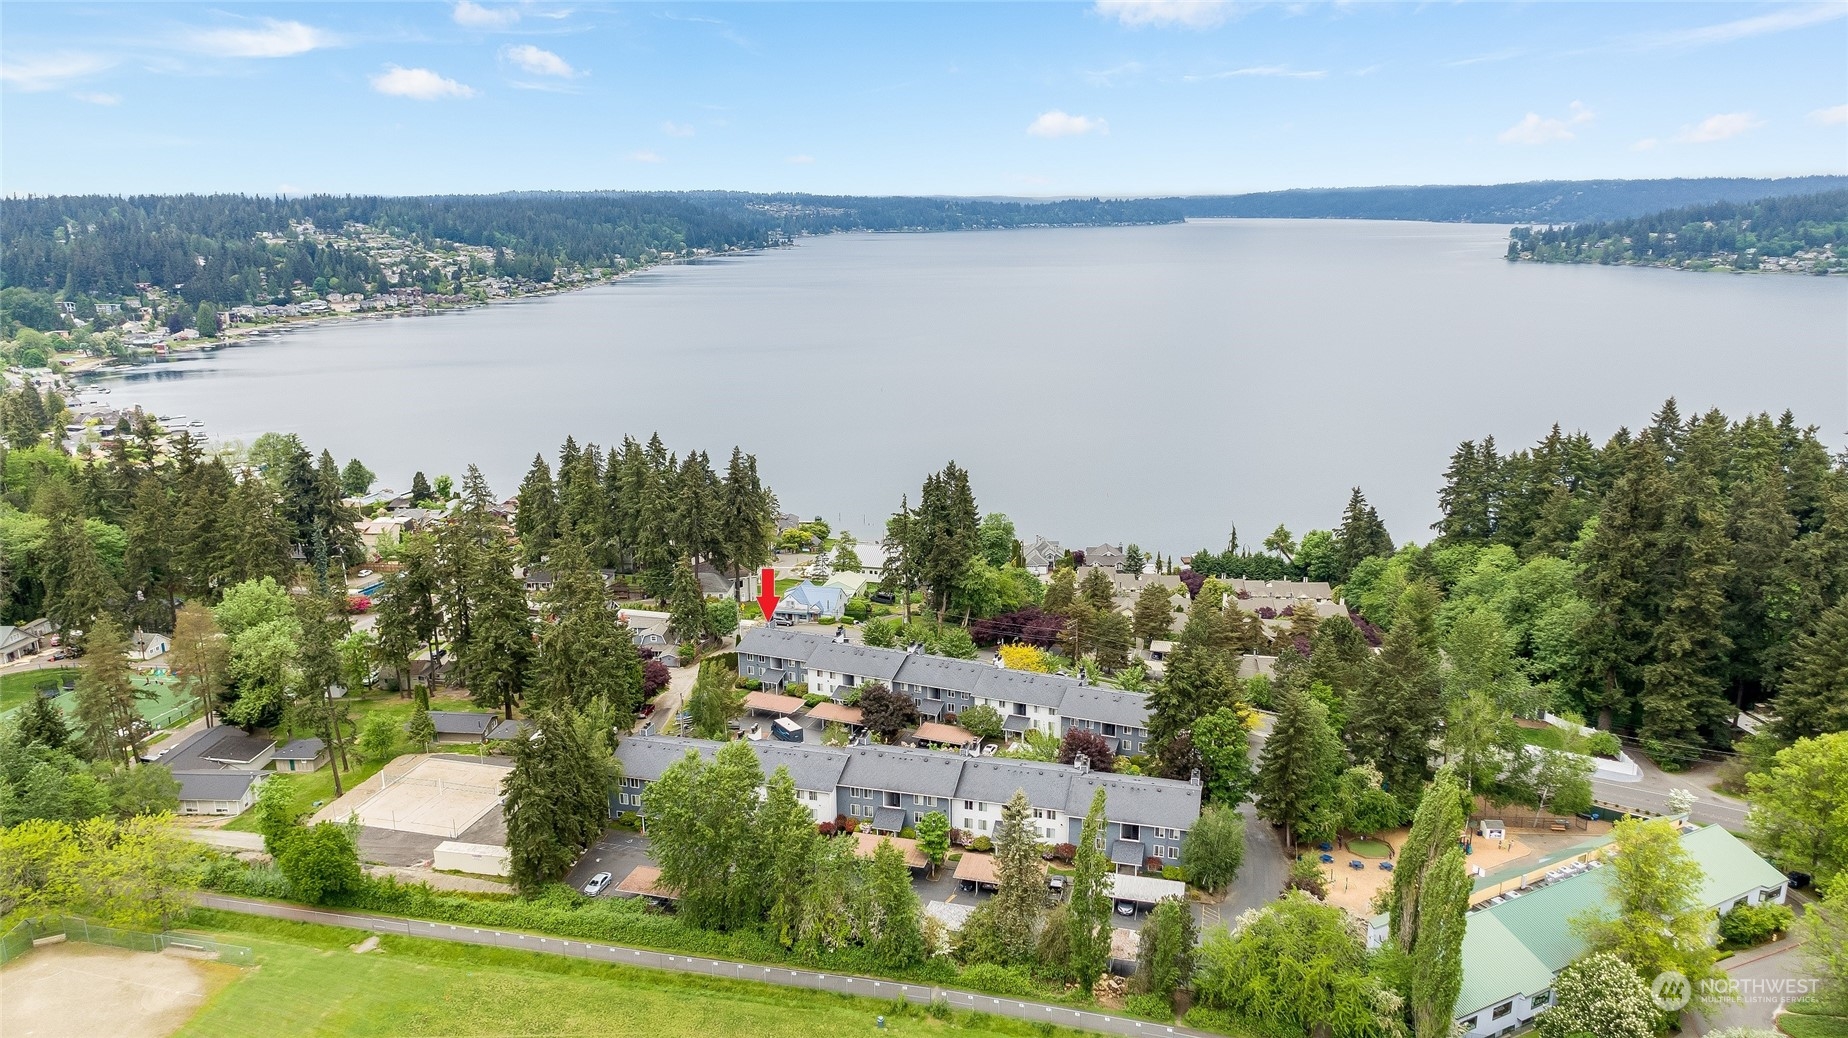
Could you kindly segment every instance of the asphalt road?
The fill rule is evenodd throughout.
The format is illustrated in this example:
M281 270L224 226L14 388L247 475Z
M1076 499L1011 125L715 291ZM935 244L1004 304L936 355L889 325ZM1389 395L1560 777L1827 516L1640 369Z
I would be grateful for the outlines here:
M923 1005L939 999L959 1009L1116 1035L1182 1035L1210 1038L1200 1031L1096 1012L933 986L657 952L641 949L355 912L332 912L266 901L202 894L197 898L199 906L245 914L476 945L511 948L610 963L888 1000L896 998Z
M1719 1005L1707 1018L1693 1013L1683 1014L1684 1032L1692 1038L1724 1029L1742 1027L1763 1030L1773 1030L1774 1017L1780 1006L1813 994L1819 983L1806 972L1802 956L1796 952L1800 942L1793 938L1787 938L1769 947L1743 952L1721 964L1734 987L1739 999Z

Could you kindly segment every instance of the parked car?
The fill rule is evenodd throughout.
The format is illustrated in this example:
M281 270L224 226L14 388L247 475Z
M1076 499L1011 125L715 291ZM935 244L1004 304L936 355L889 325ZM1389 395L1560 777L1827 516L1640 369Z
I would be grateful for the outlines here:
M363 568L358 570L356 575L361 578L370 577L374 575L374 571L368 568Z
M594 897L599 895L608 887L612 880L612 874L606 871L595 874L584 887L583 892L588 896Z
M1118 899L1115 903L1115 910L1118 915L1129 917L1135 917L1137 910L1136 902Z

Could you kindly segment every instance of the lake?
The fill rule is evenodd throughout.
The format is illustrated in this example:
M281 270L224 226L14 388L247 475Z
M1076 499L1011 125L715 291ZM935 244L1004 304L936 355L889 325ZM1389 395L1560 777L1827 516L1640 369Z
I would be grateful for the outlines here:
M1337 523L1351 486L1362 486L1398 540L1428 538L1442 473L1457 442L1492 434L1503 448L1532 444L1555 422L1603 440L1621 424L1637 427L1671 394L1686 414L1718 406L1729 415L1790 409L1839 447L1848 428L1848 279L1505 263L1505 226L1350 221L1196 221L1176 226L816 237L789 249L656 269L610 286L430 317L356 321L302 328L255 345L145 366L111 380L114 399L203 420L214 437L248 440L267 429L298 433L313 449L362 458L390 487L478 463L498 494L512 494L536 450L553 457L565 434L606 445L658 431L672 450L707 449L720 469L734 442L755 454L786 509L871 536L926 473L952 458L969 469L980 508L1011 514L1024 538L1039 532L1070 545L1131 541L1165 553L1222 547L1234 523L1249 544L1283 521L1295 531Z

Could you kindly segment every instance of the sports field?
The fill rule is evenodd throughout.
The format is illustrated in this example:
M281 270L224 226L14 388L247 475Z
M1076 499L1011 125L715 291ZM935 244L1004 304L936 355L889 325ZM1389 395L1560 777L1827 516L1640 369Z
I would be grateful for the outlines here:
M919 1012L895 1016L887 1004L873 1000L611 966L537 954L385 936L377 949L360 955L350 949L368 935L352 930L208 913L209 925L234 928L213 937L255 949L258 966L212 997L177 1034L181 1038L296 1038L300 1036L446 1036L545 1036L549 1038L692 1035L708 1038L780 1038L821 1034L875 1033L875 1017L887 1013L887 1033L902 1035L958 1034L975 1038L1082 1033L965 1014L941 1021Z
M0 969L0 1033L12 1038L92 1038L103 1034L123 1038L166 1038L196 1013L212 993L237 979L244 971L237 967L201 961L172 953L142 952L88 944L64 943L34 949Z

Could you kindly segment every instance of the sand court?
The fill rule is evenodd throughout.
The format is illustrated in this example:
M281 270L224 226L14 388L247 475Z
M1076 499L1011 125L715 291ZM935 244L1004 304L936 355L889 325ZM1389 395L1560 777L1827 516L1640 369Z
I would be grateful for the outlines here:
M213 992L238 977L238 967L199 960L182 954L141 952L69 942L35 948L0 969L0 1033L9 1038L94 1038L103 1034L120 1038L164 1038L182 1027Z
M444 757L426 757L405 771L376 776L341 800L358 799L351 809L363 826L451 838L459 836L487 813L498 808L501 797L500 786L508 771L504 767ZM344 813L332 820L345 821Z

